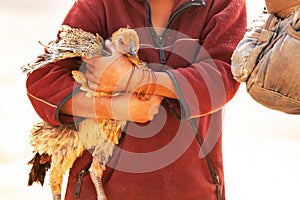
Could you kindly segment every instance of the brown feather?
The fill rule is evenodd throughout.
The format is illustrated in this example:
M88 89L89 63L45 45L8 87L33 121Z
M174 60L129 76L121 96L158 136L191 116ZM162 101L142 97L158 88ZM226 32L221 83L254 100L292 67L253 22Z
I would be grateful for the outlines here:
M46 155L41 155L38 153L36 153L32 159L28 163L28 165L32 165L31 171L30 171L29 175L28 186L30 186L35 182L39 183L43 186L46 173L50 167L51 165L51 160L49 155L45 154ZM48 160L42 159L46 157L48 157Z
M63 175L66 171L70 169L77 158L82 155L83 151L87 149L93 154L93 162L90 168L91 176L97 191L98 199L105 199L105 195L101 184L101 178L106 165L110 156L112 156L114 148L118 143L122 132L127 122L110 119L86 119L79 123L79 128L77 131L75 125L69 125L53 126L43 121L36 123L32 129L31 134L31 143L36 154L34 158L28 163L33 165L29 177L28 186L37 181L43 185L46 171L50 168L50 184L54 199L61 199L61 186ZM60 40L52 43L46 47L50 53L45 54L42 61L29 66L28 70L31 71L40 67L48 63L55 62L59 60L78 56L81 57L90 57L98 55L103 56L107 55L101 44L104 40L98 35L95 36L80 29L74 29L63 24L60 35ZM138 67L143 69L147 68L146 64L137 58L132 58L125 52L132 51L138 51L139 43L137 34L133 29L125 28L121 28L113 34L112 41L118 51L127 55L132 63ZM85 91L87 96L107 96L108 94L94 91L88 88L87 80L81 72L76 70L71 72L74 79L82 85L81 90Z

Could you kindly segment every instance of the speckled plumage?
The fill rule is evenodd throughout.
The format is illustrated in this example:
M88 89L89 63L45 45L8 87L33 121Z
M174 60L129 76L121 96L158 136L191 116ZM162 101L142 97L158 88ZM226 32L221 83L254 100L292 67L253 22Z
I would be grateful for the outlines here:
M102 186L101 178L106 165L113 151L121 136L122 131L126 125L127 121L120 121L112 119L86 119L78 124L78 129L73 125L68 125L54 126L42 121L35 123L31 131L30 142L34 150L35 156L29 163L32 167L29 177L28 185L32 185L33 181L43 184L46 171L50 168L50 184L54 200L61 200L61 189L62 179L65 172L70 169L77 158L82 155L83 151L87 149L92 153L93 161L90 170L90 174L97 191L98 200L102 200L106 199ZM46 53L38 57L40 60L34 63L23 66L22 70L26 72L35 70L44 65L49 63L68 58L79 57L108 56L109 52L103 48L103 40L100 35L88 33L81 29L77 29L64 25L60 29L59 39L50 43L45 47ZM137 52L139 43L137 34L133 29L125 28L121 28L113 34L112 41L118 51L127 55L131 61L138 67L145 68L144 64L139 66L142 62L131 58L127 53L128 49L128 45L134 45L134 48ZM89 89L84 75L80 72L76 70L72 72L74 79L82 85L82 90L86 92L88 97L95 96L108 96L113 95L102 92L96 92Z

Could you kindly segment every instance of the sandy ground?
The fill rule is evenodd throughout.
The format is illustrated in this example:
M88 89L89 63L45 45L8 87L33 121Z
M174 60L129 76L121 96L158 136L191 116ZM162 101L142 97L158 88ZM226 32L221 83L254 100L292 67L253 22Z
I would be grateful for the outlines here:
M2 133L2 140L0 140L0 199L7 200L24 199L28 200L51 199L50 190L46 182L43 188L38 185L27 187L27 182L29 167L26 163L32 156L28 135L33 122L38 119L26 96L25 85L25 74L21 73L20 66L34 59L37 54L41 52L41 46L37 45L37 41L47 42L53 39L58 28L67 11L73 2L69 0L53 0L49 1L31 0L24 1L20 0L0 0L0 55L1 61L0 86L2 105L0 110ZM265 108L252 100L245 91L245 85L242 85L234 99L225 107L224 139L224 157L227 199L231 200L300 199L298 192L300 174L298 170L300 166L300 117L285 114ZM263 5L263 0L248 0L248 17L249 21L258 14Z

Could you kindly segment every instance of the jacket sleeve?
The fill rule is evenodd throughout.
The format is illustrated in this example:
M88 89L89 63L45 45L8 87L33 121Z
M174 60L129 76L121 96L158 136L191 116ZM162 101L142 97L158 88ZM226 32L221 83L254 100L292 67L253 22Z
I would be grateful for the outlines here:
M196 61L191 66L184 68L179 68L175 70L167 70L166 73L168 73L172 80L176 88L180 106L171 106L173 112L177 113L177 118L186 119L207 115L219 110L232 98L240 85L233 78L231 71L231 57L234 50L239 41L241 40L245 32L246 22L246 12L245 1L241 0L229 0L227 1L212 1L212 6L211 4L207 23L202 33L202 47L195 59Z
M78 65L74 59L70 59L68 60L64 60L54 64L49 64L42 67L28 74L26 84L27 94L35 110L40 117L44 120L54 125L58 125L62 123L61 121L68 123L73 122L73 117L66 115L60 115L59 110L62 104L72 97L79 89L79 85L72 80L71 74L71 70L78 69Z
M79 91L79 85L75 82L71 76L71 71L79 68L78 59L74 58L75 59L68 59L46 65L28 74L26 84L27 94L37 114L44 120L54 125L59 125L62 123L71 123L75 120L81 120L78 118L62 114L59 111L61 106L75 94ZM80 28L93 33L99 32L100 23L99 16L94 15L100 10L99 1L87 0L77 0L64 19L63 24L69 25L75 28Z

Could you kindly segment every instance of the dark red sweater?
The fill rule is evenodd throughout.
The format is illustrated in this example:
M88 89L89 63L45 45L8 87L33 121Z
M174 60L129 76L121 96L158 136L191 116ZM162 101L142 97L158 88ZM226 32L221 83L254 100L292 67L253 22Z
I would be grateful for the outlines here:
M144 124L129 123L125 136L113 156L104 175L104 188L109 200L120 199L146 200L151 199L160 200L193 199L216 200L215 187L207 165L190 123L189 119L195 118L199 125L198 132L204 143L204 147L213 166L220 178L222 196L225 200L221 137L222 127L222 107L233 97L239 85L232 78L230 67L230 58L235 47L244 34L246 22L245 0L175 0L173 12L168 25L168 30L161 36L157 36L151 28L151 10L146 0L77 0L67 15L63 23L76 28L81 28L89 32L98 33L106 39L119 28L129 26L136 29L140 38L140 58L149 64L153 70L162 71L170 75L180 96L178 101L163 101L159 114L150 123ZM78 68L75 60L69 59L53 64L49 64L35 71L28 75L27 86L28 94L33 106L41 118L55 125L62 123L74 123L74 118L60 114L58 108L78 90L78 86L71 77L71 70ZM91 161L91 155L86 151L83 156L77 160L70 172L66 199L75 199L73 195L79 171ZM84 176L79 200L96 199L95 190L88 176Z

